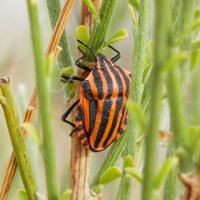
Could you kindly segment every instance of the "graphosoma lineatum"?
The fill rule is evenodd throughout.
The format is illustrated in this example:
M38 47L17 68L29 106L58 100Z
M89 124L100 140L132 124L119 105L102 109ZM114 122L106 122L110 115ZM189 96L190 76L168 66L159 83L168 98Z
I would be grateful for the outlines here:
M80 99L75 102L64 114L61 119L74 127L74 129L72 132L76 131L77 135L81 142L84 146L92 151L96 152L101 151L111 145L115 140L119 138L126 127L128 114L127 112L126 101L129 97L130 89L131 76L130 72L114 64L120 57L120 53L116 49L111 46L108 46L118 54L116 56L110 59L102 54L98 54L95 58L95 64L92 70L91 69L79 61L85 57L83 52L83 56L76 61L76 65L80 68L85 70L89 72L89 74L85 79L75 76L66 75L66 74L61 75L63 81L75 80L82 81L80 89ZM77 104L75 124L67 120L66 119L68 115ZM78 40L79 44L80 43L90 50L93 55L94 55L89 47Z

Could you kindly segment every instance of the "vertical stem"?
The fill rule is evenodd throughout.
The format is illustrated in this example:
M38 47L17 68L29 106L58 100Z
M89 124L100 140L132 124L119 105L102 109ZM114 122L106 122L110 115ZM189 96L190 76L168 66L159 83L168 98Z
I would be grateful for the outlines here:
M14 103L14 101L11 90L10 85L10 81L8 77L6 78L1 78L0 81L0 87L2 94L5 99L5 101L2 105L6 120L8 129L9 131L10 137L15 154L15 155L22 179L24 185L28 196L30 200L35 200L35 196L37 191L37 188L34 175L32 169L30 161L28 154L23 137L19 119Z
M64 31L63 33L60 41L60 45L62 48L62 50L59 56L58 55L58 60L60 67L64 68L62 67L72 66L72 60L69 45L68 38ZM59 16L61 10L60 8L60 4L59 0L46 0L48 8L51 24L52 28L54 29L55 26Z
M82 200L91 199L91 197L89 189L89 166L90 156L89 158L90 153L80 142L80 141L76 134L72 134L71 151L71 173L70 182L71 188L73 192L70 198L72 200ZM91 32L92 26L92 22L93 18L91 14L87 9L82 3L81 15L82 19L80 20L86 24L83 25L86 25ZM80 83L77 83L76 92L76 99L79 98ZM93 0L94 4L98 11L98 9L100 5L100 1L98 0ZM78 76L85 78L85 74L81 73L80 69L78 72ZM76 113L77 112L73 112L72 118L75 119Z
M145 140L145 153L144 174L144 178L142 192L142 200L149 200L153 199L153 179L155 172L156 150L159 125L161 105L162 90L163 80L162 67L166 61L169 55L170 41L170 11L170 1L155 0L156 6L156 13L155 36L155 45L154 56L155 62L154 66L152 70L151 79L151 90L150 109L150 113L149 120L146 131Z
M134 65L133 63L132 74L131 99L139 105L141 105L141 99L143 91L142 88L142 79L143 75L144 65L146 50L146 46L148 38L149 25L150 19L150 0L141 0L140 4L139 17L137 33L134 33L135 37L135 45L133 55ZM136 142L136 134L138 130L137 129L134 122L133 118L129 115L128 126L125 137L126 142L125 143L125 152L124 156L129 155L135 156ZM132 179L127 179L125 174L123 174L123 175L119 189L119 192L118 199L128 199L130 198L130 194L132 182Z
M177 181L178 183L177 178L177 168L176 168L172 170L169 175L166 181L164 186L164 190L163 199L166 200L172 200L177 199ZM171 141L168 146L167 158L168 157L174 156L175 149L175 145L174 145L173 141Z
M27 0L29 15L31 32L33 48L35 61L36 81L39 99L39 109L41 117L42 124L43 140L43 157L45 166L46 180L47 189L48 195L48 199L54 200L58 199L59 194L58 193L58 189L56 171L55 145L54 142L52 126L51 100L50 87L50 82L49 78L46 73L44 58L42 49L42 45L40 31L38 12L37 3L35 0Z
M99 20L97 19L95 20L94 27L92 31L91 36L89 41L89 45L92 50L95 55L101 46L105 40L106 33L108 29L110 23L116 0L112 0L106 1L108 0L103 0L102 3L99 13ZM86 52L87 54L87 60L89 61L93 61L94 59L90 52Z
M183 32L191 23L193 19L194 13L193 15L194 11L195 0L191 0L189 1L187 0L183 0L182 3L182 9L180 15L181 18L180 23L180 31ZM182 73L182 79L184 84L183 87L185 86L187 78L188 78L189 66L189 60L185 61L187 62L182 63L181 71ZM181 49L186 51L190 50L190 41L191 36L190 36L186 38L186 39L181 46Z

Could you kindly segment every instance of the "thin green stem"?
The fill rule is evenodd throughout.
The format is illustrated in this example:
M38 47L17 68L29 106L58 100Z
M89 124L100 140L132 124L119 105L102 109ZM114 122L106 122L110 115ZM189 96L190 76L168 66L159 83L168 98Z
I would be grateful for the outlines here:
M33 47L35 61L36 81L39 99L39 109L41 117L42 124L43 140L43 157L45 166L46 180L47 189L48 195L48 199L53 200L58 199L58 190L56 170L55 147L52 128L52 122L51 105L50 82L49 78L46 73L44 58L42 49L42 45L40 31L37 3L35 0L27 0L29 15L31 32Z
M184 32L192 22L193 20L193 16L194 10L195 0L189 0L191 1L185 0L183 0L182 5L182 9L180 15L181 18L180 23L180 33ZM182 73L182 79L185 84L188 76L189 68L189 60L188 58L187 62L182 63L181 71ZM184 42L182 43L181 48L182 51L186 51L190 50L190 43L191 33L190 36L186 38ZM184 83L183 88L185 85Z
M153 199L153 179L155 172L156 151L158 132L159 128L161 105L162 92L163 80L164 79L162 71L162 67L166 62L169 56L170 38L170 1L155 0L156 6L156 13L155 36L155 43L154 58L155 62L154 66L152 70L151 79L151 85L150 92L151 90L150 109L150 113L149 120L146 131L145 140L145 152L144 175L144 179L142 191L142 200L149 200Z
M176 168L172 170L169 175L165 183L164 188L163 200L172 200L177 199L177 168ZM175 146L173 142L174 141L170 141L169 145L168 146L167 158L174 156L175 152Z
M68 66L72 66L72 60L71 53L69 45L68 38L65 32L64 32L61 38L60 43L61 48L62 46L62 51L60 53L58 57L58 61L61 68L68 67ZM59 0L46 0L51 24L52 30L55 27L57 20L59 16L61 10L60 8L60 4Z
M2 95L5 99L1 102L6 120L8 129L9 131L10 137L15 154L15 155L22 179L24 185L28 196L30 200L35 200L37 189L37 187L30 160L25 144L22 134L22 130L20 124L19 118L14 102L10 85L10 81L8 77L6 78L1 78L0 81L0 87L2 94Z
M123 149L125 140L124 139L124 133L120 138L120 139L115 142L116 143L112 145L111 148L108 153L100 169L94 178L90 186L90 188L94 188L99 184L99 180L102 174L110 167L114 165L116 161L119 157L121 155L122 149Z
M102 3L99 14L100 15L96 18L89 42L89 44L88 44L92 50L95 55L101 46L105 40L106 33L108 29L111 19L116 1L117 0L113 0L107 1L108 0L103 0ZM87 60L89 61L93 61L94 59L93 55L88 51L87 54Z
M133 63L132 73L131 98L131 99L139 105L143 104L141 100L143 91L142 86L142 81L145 62L146 48L147 47L148 35L150 20L150 0L141 0L140 4L139 17L137 33L134 33L135 37L135 45L133 55L134 65ZM138 130L135 124L133 119L129 114L129 118L127 130L125 138L126 139L125 148L125 152L124 156L131 155L134 157L136 152L136 135ZM130 194L132 182L132 179L124 180L123 180L126 176L127 175L123 174L121 182L119 189L119 192L118 199L128 199L130 198ZM126 182L126 184L123 183Z
M171 127L174 134L175 142L177 147L180 146L186 145L186 132L187 128L186 123L184 108L184 103L183 98L184 100L183 90L181 89L180 74L177 67L176 69L175 65L174 67L170 72L168 76L167 85L169 102L170 110Z

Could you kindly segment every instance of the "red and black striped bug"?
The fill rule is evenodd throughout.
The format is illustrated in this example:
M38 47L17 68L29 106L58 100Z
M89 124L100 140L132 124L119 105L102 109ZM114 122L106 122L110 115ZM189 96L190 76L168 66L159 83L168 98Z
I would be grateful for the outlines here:
M95 57L92 51L87 45L78 40L78 42L84 46L93 54L95 58L95 64L92 69L80 62L85 56L84 52L81 51L84 55L76 61L76 65L80 68L89 72L89 75L85 79L75 76L66 75L66 74L61 75L63 81L68 81L73 80L82 81L80 89L80 98L63 114L62 119L65 122L73 126L75 128L72 132L76 131L77 135L81 142L84 146L92 151L97 152L103 150L109 146L117 139L118 139L126 128L128 112L127 114L126 100L129 98L130 88L131 76L130 72L114 64L117 60L121 57L120 52L111 46L107 46L117 53L114 57L110 59L103 54L99 54ZM77 105L75 124L67 120L66 119L69 114L76 105Z

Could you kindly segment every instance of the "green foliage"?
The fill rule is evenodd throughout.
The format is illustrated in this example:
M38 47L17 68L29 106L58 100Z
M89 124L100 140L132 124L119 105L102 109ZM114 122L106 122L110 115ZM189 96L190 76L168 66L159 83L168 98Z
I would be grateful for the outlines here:
M17 193L19 197L21 200L28 200L29 199L27 194L25 190L24 189L20 189L20 191L19 189Z
M122 173L120 169L118 167L114 166L109 168L100 176L99 183L93 190L96 194L102 193L103 187L107 184L111 182L120 177Z
M155 189L153 190L157 190L160 189L163 184L168 176L172 169L177 166L178 162L179 161L177 157L172 157L168 159L162 164L162 165L160 169L156 175L155 175L153 188Z
M132 101L128 101L127 104L128 107L131 115L133 116L133 120L135 121L136 125L136 127L137 125L142 133L145 129L147 121L146 117L144 112L140 106L134 102Z
M97 12L92 1L93 0L83 0L83 1L88 7L91 13L96 17L97 17Z
M138 0L128 0L129 4L134 7L137 11L139 11L140 5L140 1Z
M81 25L77 27L76 30L76 39L77 39L84 43L85 44L87 44L89 40L90 36L89 31L85 25ZM83 44L78 43L78 45L84 52L85 50L85 46L81 45Z
M124 29L122 29L118 31L114 34L104 43L103 47L107 46L119 41L124 39L128 37L128 34L126 30Z
M65 191L64 192L61 197L60 200L68 200L69 199L71 194L72 194L72 190L69 189Z

